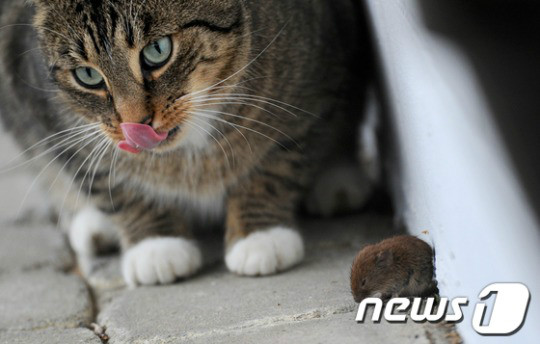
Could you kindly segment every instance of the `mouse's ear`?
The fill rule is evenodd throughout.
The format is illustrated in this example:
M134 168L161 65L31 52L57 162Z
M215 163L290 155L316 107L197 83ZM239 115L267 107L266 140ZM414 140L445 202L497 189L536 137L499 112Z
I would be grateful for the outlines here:
M386 250L382 251L377 254L376 263L379 266L385 266L383 267L390 266L393 262L393 255L391 251L389 250Z

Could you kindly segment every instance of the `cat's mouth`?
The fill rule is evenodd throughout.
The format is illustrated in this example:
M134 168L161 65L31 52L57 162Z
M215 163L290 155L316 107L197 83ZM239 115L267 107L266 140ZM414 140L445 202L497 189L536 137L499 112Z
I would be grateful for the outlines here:
M154 128L147 124L131 123L122 123L120 126L125 139L119 142L118 147L120 149L135 154L140 153L145 150L151 150L161 145L174 139L179 131L180 125L167 132L156 132Z
M180 129L180 126L177 126L168 132L168 136L165 142L168 142L175 138L178 133Z

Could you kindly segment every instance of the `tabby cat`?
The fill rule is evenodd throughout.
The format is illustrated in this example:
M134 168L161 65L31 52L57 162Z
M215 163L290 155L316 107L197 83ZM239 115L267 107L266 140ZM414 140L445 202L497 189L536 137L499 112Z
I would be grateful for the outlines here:
M3 124L27 150L28 157L39 165L41 177L55 189L61 214L71 213L70 242L78 256L94 255L99 248L119 240L122 250L122 272L128 286L166 284L193 274L202 266L202 255L191 231L196 225L217 222L225 224L225 262L229 270L240 275L257 276L277 273L298 264L304 257L304 244L294 219L301 202L321 167L336 159L336 147L343 144L355 126L363 84L362 44L358 4L351 0L35 0L5 0L0 3L0 108Z

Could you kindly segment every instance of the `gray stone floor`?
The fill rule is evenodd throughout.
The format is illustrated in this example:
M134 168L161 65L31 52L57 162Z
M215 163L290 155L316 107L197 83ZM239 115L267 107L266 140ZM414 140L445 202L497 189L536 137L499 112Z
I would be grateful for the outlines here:
M390 218L375 214L365 214L341 219L321 221L313 220L303 221L302 226L307 242L307 258L303 264L283 274L262 278L238 277L227 272L221 259L222 249L219 235L205 234L201 240L206 256L206 266L196 277L171 286L127 290L119 274L118 257L114 256L76 263L62 233L50 219L46 205L47 195L33 190L20 208L21 203L33 179L22 170L0 174L0 343L100 343L107 338L109 343L383 343L455 343L459 341L452 329L444 325L371 323L359 324L355 322L356 308L349 291L348 281L350 265L357 250L364 245L393 234ZM4 138L0 140L0 162L6 162L15 151ZM91 329L94 322L106 329L106 336L99 337Z

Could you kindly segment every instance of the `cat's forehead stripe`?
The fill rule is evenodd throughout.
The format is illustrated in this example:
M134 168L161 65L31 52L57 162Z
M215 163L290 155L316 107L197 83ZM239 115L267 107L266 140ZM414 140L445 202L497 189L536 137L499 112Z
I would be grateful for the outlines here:
M112 42L114 39L114 35L117 25L119 14L111 3L105 7L103 5L101 0L90 0L90 6L87 6L88 14L83 14L83 20L88 32L92 39L94 47L99 55L103 49L110 55L112 54Z
M177 2L171 2L160 0L125 0L121 1L103 0L73 0L63 1L44 2L41 15L46 26L54 27L56 31L62 32L62 38L69 37L67 43L74 46L70 49L84 60L88 57L95 55L102 57L112 57L112 53L123 47L133 48L181 29L185 29L195 26L201 26L215 32L228 33L239 26L241 9L235 1L225 1L221 2L207 1L213 5L206 8L201 0L189 0ZM122 43L118 39L117 32L121 32ZM88 41L83 37L87 35L91 38ZM82 38L84 45L79 44ZM153 15L158 14L159 20ZM59 13L62 18L59 22Z
M86 49L85 44L83 40L79 38L76 43L77 48L77 53L80 55L83 60L88 61L88 55Z

